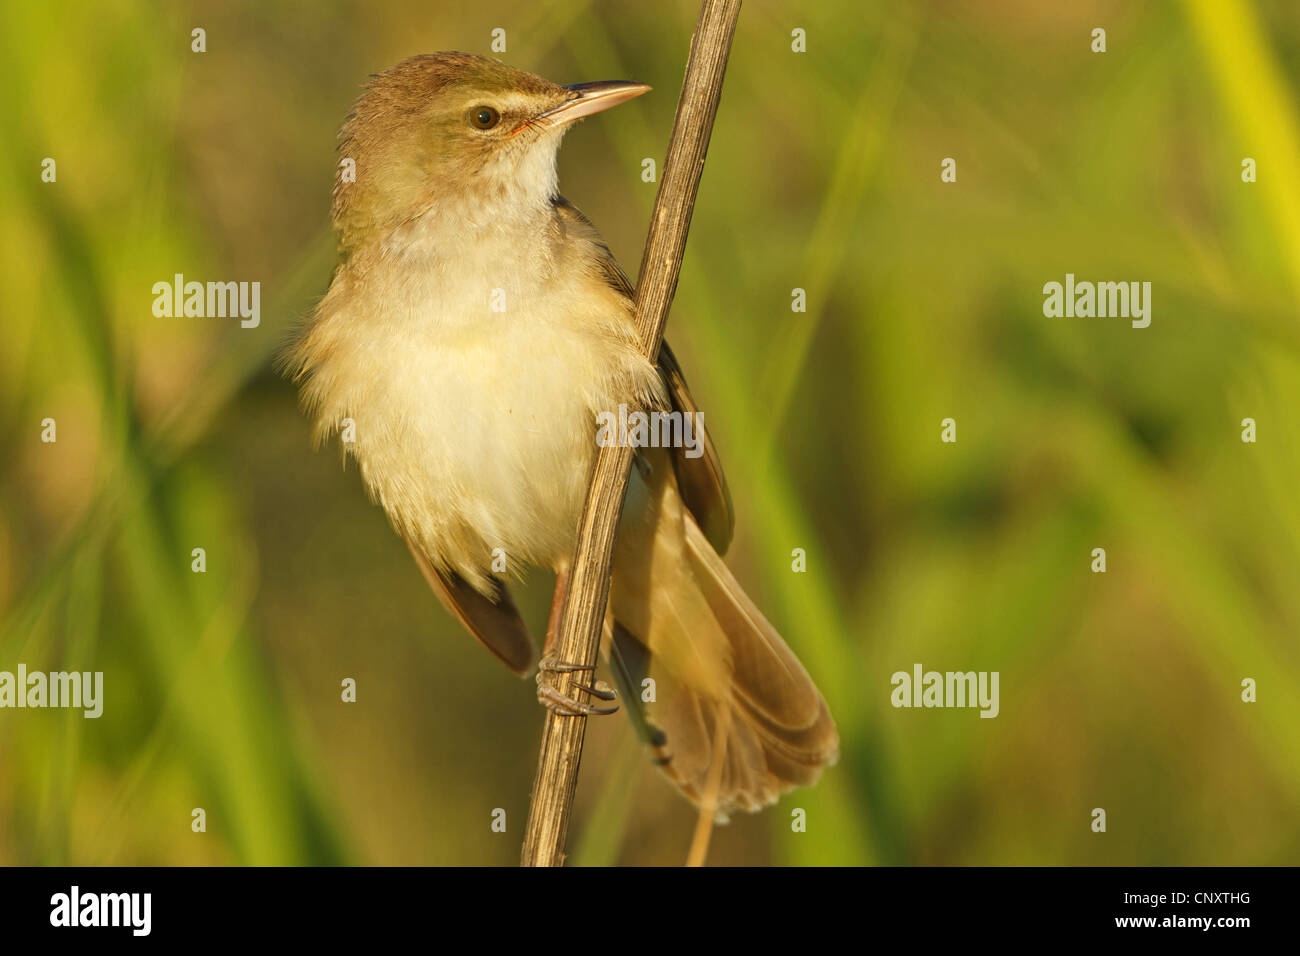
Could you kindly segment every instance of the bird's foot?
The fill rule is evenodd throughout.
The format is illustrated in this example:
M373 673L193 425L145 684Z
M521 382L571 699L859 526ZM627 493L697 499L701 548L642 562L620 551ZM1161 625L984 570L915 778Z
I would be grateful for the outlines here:
M538 701L547 709L562 716L599 716L613 714L619 709L617 704L611 707L598 707L581 700L567 696L550 684L548 678L549 674L576 673L594 671L594 666L559 661L550 657L543 657L539 663L539 669L536 677ZM618 693L604 681L594 680L591 685L574 683L573 687L603 701L615 701Z

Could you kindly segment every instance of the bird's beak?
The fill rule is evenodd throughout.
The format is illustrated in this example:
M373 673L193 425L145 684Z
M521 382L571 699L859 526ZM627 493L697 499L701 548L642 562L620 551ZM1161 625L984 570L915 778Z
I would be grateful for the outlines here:
M568 99L563 103L536 116L528 125L549 129L568 124L580 119L611 108L650 91L651 87L645 84L621 81L600 81L572 85L564 87L568 92Z

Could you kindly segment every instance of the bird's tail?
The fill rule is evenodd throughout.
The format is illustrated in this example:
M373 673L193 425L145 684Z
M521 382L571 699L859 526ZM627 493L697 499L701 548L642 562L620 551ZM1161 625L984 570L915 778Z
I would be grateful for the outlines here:
M690 516L660 501L650 549L644 539L627 548L649 556L631 568L619 560L611 602L609 660L631 715L664 773L696 804L715 792L715 815L723 820L734 809L753 811L772 803L791 788L811 784L838 755L838 735L825 701L802 664L746 594ZM664 490L675 500L672 486Z

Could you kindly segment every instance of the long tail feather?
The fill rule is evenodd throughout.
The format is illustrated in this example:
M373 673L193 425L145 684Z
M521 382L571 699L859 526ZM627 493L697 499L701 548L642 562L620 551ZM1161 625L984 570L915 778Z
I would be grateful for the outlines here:
M715 729L727 709L731 710L716 814L723 819L733 810L758 810L792 788L811 784L838 755L838 736L825 701L802 664L746 594L688 513L677 521L663 521L663 513L648 551L673 560L650 560L640 568L642 585L651 589L640 603L628 600L626 585L621 603L615 602L609 659L626 701L640 710L633 716L665 774L697 804L705 793L715 745ZM654 678L654 701L641 702L644 678ZM715 666L702 672L698 659L705 653Z

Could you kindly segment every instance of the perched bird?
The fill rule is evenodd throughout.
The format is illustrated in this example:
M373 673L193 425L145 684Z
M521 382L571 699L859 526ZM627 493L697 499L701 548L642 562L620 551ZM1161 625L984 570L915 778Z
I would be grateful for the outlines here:
M441 602L495 655L521 675L531 671L534 647L498 569L506 562L506 576L528 565L550 568L558 577L546 648L549 653L596 450L596 416L620 407L696 414L698 410L667 344L652 364L637 349L631 284L590 222L557 192L556 150L571 123L649 91L642 83L602 82L562 86L477 55L442 53L413 57L372 78L340 132L340 151L356 173L336 183L332 212L341 257L329 288L285 356L320 442L352 420L347 449ZM838 737L826 704L802 665L744 592L720 557L733 535L732 506L715 447L704 432L692 455L682 448L639 448L619 526L603 650L636 725L668 777L696 802L703 798L717 744L726 746L715 804L719 813L760 808L794 786L810 784L837 755ZM595 681L578 701L538 692L544 704L563 713L607 713L592 701L616 695ZM642 680L654 677L655 701L642 703Z

